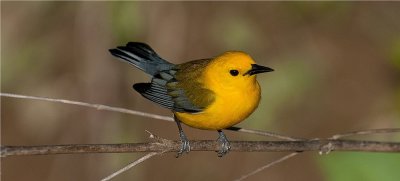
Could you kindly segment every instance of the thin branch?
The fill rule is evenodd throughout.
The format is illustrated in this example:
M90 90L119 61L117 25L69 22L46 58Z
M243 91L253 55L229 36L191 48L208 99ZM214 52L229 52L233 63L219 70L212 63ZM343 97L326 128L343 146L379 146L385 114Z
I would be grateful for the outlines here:
M400 132L400 128L384 128L382 129L377 129L365 130L349 132L347 133L337 134L331 137L330 139L335 140L341 139L341 138L354 136L363 135L381 134L394 133ZM290 158L299 154L299 152L294 152L279 158L279 159L269 163L247 174L240 177L240 178L233 180L236 181L241 181L246 179L251 176L256 174L279 163ZM319 152L320 154L325 153L329 153L332 146L332 145L328 143L328 144L321 148Z
M258 135L270 137L277 138L283 140L291 141L302 140L306 140L302 138L300 138L288 136L283 135L271 132L255 130L241 128L239 127L229 127L231 128L226 128L226 130L236 131L240 132L253 134Z
M151 152L135 161L131 163L117 171L102 179L101 181L107 181L127 171L131 168L148 159L154 156L159 154L163 154L165 151L161 152ZM146 130L147 133L149 133L149 138L153 139L158 142L165 143L169 141L165 139L164 139L153 134L149 131Z
M319 151L322 153L328 153L331 151L349 151L372 152L400 152L400 142L355 141L357 140L333 140L323 139L321 140L287 141L231 141L231 151L236 152L291 152L314 151ZM81 144L59 145L27 146L1 146L1 157L27 155L39 155L62 154L96 153L121 153L144 152L175 152L179 150L181 145L181 141L177 141L162 139L162 141L159 140L146 143L133 143L111 144ZM220 149L220 145L214 140L191 140L191 151L217 151Z
M76 105L85 107L94 108L98 110L104 110L116 112L123 113L140 116L150 118L167 121L173 122L174 120L172 117L168 116L163 116L155 114L147 113L123 108L107 106L107 105L98 104L94 104L83 102L69 100L63 99L57 99L44 97L40 97L23 95L7 93L0 93L0 96L5 97L10 97L14 98L27 99L44 101L60 103L68 104L72 105Z
M294 152L280 158L261 167L247 174L240 177L240 178L233 180L236 181L241 181L247 179L247 178L260 172L275 165L284 161L299 154L299 152Z
M149 153L135 161L131 163L117 171L106 177L101 180L102 181L106 181L110 180L116 176L117 176L122 173L137 165L154 156L159 154L161 153L155 152L151 152Z
M31 96L23 95L8 93L0 93L0 96L5 97L24 99L36 100L52 102L68 104L72 105L76 105L85 107L94 108L98 110L103 110L116 112L134 115L161 120L172 122L174 121L173 117L168 116L164 116L155 114L132 110L123 108L115 107L99 104L94 104L83 102L69 100L63 99L58 99L43 97ZM227 128L227 131L228 130L247 133L259 135L272 137L284 140L292 141L297 140L301 140L301 138L296 138L283 135L278 135L280 134L270 132L255 130L247 129L236 127Z
M231 151L252 152L285 152L289 151L294 152L242 176L239 180L245 179L261 171L296 155L300 152L307 151L319 151L320 154L327 154L333 151L353 151L376 152L400 152L400 143L394 142L361 141L347 140L341 140L341 138L359 135L400 132L400 128L379 129L371 130L358 131L335 135L328 139L315 139L309 140L282 135L270 132L231 127L226 130L229 130L277 138L288 141L231 141ZM152 138L156 138L152 142L144 143L105 144L82 144L60 145L28 146L1 146L1 157L24 155L38 155L61 154L94 153L120 153L143 152L150 152L150 153L103 179L108 180L116 176L155 155L165 152L177 152L180 148L180 141L174 141L161 138L150 133ZM62 103L94 108L100 110L105 110L135 115L172 122L174 121L172 117L159 115L110 106L60 99L56 99L41 97L29 96L5 93L0 93L0 96L24 99L40 100L45 101ZM218 151L220 145L214 141L210 140L199 140L195 141L191 141L191 151Z
M355 131L341 134L337 134L331 137L331 139L335 139L333 140L340 139L346 137L356 136L361 135L366 135L379 134L396 133L400 132L400 128L384 128L382 129L373 129L367 130Z

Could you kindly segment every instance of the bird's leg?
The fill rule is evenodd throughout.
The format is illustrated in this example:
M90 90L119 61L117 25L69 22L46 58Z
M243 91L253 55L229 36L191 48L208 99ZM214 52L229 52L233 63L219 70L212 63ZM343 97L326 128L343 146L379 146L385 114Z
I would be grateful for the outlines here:
M218 130L219 137L218 137L217 141L221 143L221 148L218 152L218 156L221 157L228 153L231 147L230 148L230 144L224 133L220 130Z
M178 157L182 155L183 153L187 153L190 152L190 145L189 141L184 133L180 123L180 120L175 117L177 116L174 116L174 119L177 124L179 131L179 135L182 145L181 143L181 147L179 151L178 152L176 157Z

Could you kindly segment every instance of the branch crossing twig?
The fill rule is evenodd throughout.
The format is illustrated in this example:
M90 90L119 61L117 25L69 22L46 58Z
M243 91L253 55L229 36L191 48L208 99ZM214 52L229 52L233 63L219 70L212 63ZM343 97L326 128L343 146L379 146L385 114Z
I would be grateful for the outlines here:
M342 140L342 138L359 135L366 135L384 133L396 133L400 132L400 128L391 128L377 129L358 131L335 135L327 139L305 139L292 137L269 132L239 128L237 126L226 129L229 130L277 138L287 141L231 141L231 151L264 152L294 152L287 155L265 165L237 179L237 181L243 180L270 167L290 158L304 151L319 151L320 154L327 154L333 151L353 151L376 152L400 152L400 143L398 142L357 141L353 140ZM151 152L103 179L105 181L109 180L131 168L154 156L166 152L177 152L180 148L180 141L168 140L154 135L149 132L150 138L154 138L152 142L142 143L102 144L81 144L59 145L27 146L1 146L1 157L27 155L71 154L86 153L113 153L136 152ZM0 96L7 97L55 102L76 105L93 108L100 110L105 110L123 113L173 122L173 118L168 116L164 116L138 111L98 104L93 104L76 101L22 95L6 93L0 93ZM212 140L191 140L191 151L216 151L220 149L219 144Z

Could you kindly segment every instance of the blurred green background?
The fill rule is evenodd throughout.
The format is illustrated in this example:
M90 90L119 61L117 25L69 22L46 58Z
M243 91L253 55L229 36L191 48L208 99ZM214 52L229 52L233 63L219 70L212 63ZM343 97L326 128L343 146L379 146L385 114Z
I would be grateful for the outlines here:
M288 3L274 2L51 2L5 2L1 1L1 91L11 93L75 100L121 107L164 115L172 115L169 111L159 107L143 98L131 88L132 83L149 81L149 77L142 72L112 57L107 50L130 41L140 41L148 43L164 58L174 63L181 63L189 60L212 57L228 50L240 50L248 52L259 64L275 68L275 72L258 76L263 92L259 108L249 119L238 125L245 128L271 131L304 138L328 137L334 134L363 129L400 127L400 3L392 2L320 2L314 3L292 2ZM54 103L6 98L1 98L1 141L3 145L33 145L54 144L143 142L148 141L147 130L165 138L178 139L176 124L168 122L110 112ZM368 180L394 181L400 178L400 154L362 153L332 153L320 156L315 152L302 154L254 176L247 180L290 180L325 181ZM211 152L192 152L178 159L171 153L158 156L119 176L114 180L232 180L286 154L284 153L231 153L221 159ZM128 154L99 154L28 156L2 158L1 180L99 180L144 154ZM217 139L217 132L197 130L184 126L190 139ZM226 131L230 140L265 140L269 138ZM399 141L400 135L363 136L359 139Z

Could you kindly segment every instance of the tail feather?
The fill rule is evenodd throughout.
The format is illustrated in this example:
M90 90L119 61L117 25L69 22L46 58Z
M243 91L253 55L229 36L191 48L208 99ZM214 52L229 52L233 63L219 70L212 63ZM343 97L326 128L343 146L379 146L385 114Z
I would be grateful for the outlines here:
M148 45L144 43L136 42L130 42L124 46L118 46L117 48L109 50L111 54L123 60L124 60L138 68L151 75L154 75L161 71L171 69L174 65L163 59L159 57L155 51Z

